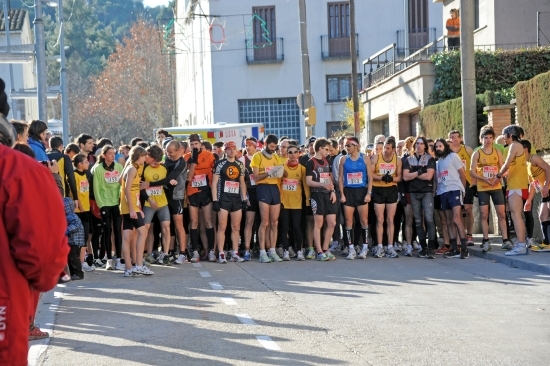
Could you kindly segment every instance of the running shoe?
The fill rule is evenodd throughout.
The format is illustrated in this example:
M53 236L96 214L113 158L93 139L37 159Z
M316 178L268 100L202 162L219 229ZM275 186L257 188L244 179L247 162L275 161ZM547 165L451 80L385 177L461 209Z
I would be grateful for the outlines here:
M485 253L486 253L492 250L492 248L490 243L487 239L487 241L483 241L482 246L482 252Z
M276 249L276 253L279 257L283 257L284 253L284 249L281 247L277 247Z
M401 252L403 251L403 247L401 243L400 242L396 242L395 244L394 242L394 248L396 252Z
M158 256L157 258L156 256L156 261L154 263L162 265L164 264L165 253L161 252Z
M528 250L525 244L516 244L513 249L505 253L506 256L511 256L526 255L528 254Z
M349 250L347 246L345 247L344 247L341 253L342 256L346 256L349 255Z
M187 256L184 254L180 253L175 261L176 264L181 264L188 263Z
M357 254L354 248L350 249L348 249L348 254L346 258L348 260L354 260L357 256ZM362 254L365 256L359 258L365 259L366 257L366 253L361 252L360 256Z
M115 270L116 266L116 260L114 259L108 259L107 262L105 269L108 270Z
M460 258L460 251L456 250L452 250L444 254L444 258Z
M408 244L407 245L407 246L405 250L405 256L412 257L413 248L412 245Z
M419 251L417 255L418 258L427 258L427 250L425 249L423 249Z
M443 255L449 251L450 249L449 247L443 246L442 247L436 250L435 253L437 255Z
M283 261L276 252L277 251L270 251L268 254L268 255L272 262L281 262Z
M243 259L245 261L250 261L251 259L251 254L249 250L246 250L244 254Z
M550 250L550 245L548 244L541 244L537 246L540 248L540 251L545 252L549 252Z
M41 331L38 325L31 324L28 341L29 340L30 341L42 339L49 338L50 336L48 332Z
M467 248L465 248L461 250L460 255L460 259L465 259L469 258L469 252Z
M208 261L211 262L216 262L216 257L214 251L215 250L210 250L208 254Z
M412 245L413 246L413 250L418 251L422 250L422 249L418 242L415 240Z
M125 264L121 263L120 257L116 259L116 264L115 268L116 270L120 270L124 271L125 269Z
M356 252L357 253L361 252L362 248L361 246L357 245L355 245L354 248Z
M288 250L284 250L283 257L282 256L283 261L290 261L290 255Z
M94 260L94 263L93 263L96 268L101 268L105 267L105 265L102 261L102 260L98 258Z
M319 261L327 261L330 259L324 254L326 253L321 253L316 255L316 260Z
M227 263L225 252L221 252L220 254L219 252L218 263L222 264L223 263Z
M333 241L330 247L329 248L330 251L333 252L337 250L338 250L339 246L339 241Z
M144 263L142 266L134 266L133 268L133 272L134 272L141 275L145 275L149 276L154 274L154 272L149 269Z
M144 261L148 263L150 265L156 263L157 259L153 254L149 253L144 259Z
M528 238L527 243L527 247L530 248L533 246L538 246L538 242L533 238Z
M243 262L246 261L237 254L232 254L230 258L230 262Z
M383 258L384 256L384 251L382 247L376 246L375 249L373 257L376 258Z
M297 255L292 246L290 246L288 250L289 254L289 257L292 258L296 258Z
M301 250L297 252L297 255L296 260L299 261L304 261L305 259L304 254L303 256L303 251Z
M90 267L94 265L93 255L91 254L87 254L85 257L85 261Z
M502 245L501 250L507 250L505 251L511 250L515 247L514 246L512 242L508 239L506 240L504 240Z
M128 270L125 269L124 272L124 277L131 277L139 275L133 271L133 268Z
M329 251L331 250L329 250L325 252L325 254L329 260L334 261L332 260L336 260L336 257L332 254L333 253Z
M170 256L167 254L165 254L163 258L162 264L165 266L171 266L172 264Z
M474 246L473 236L471 235L467 235L467 240L466 242L467 246Z
M74 281L79 280L83 280L84 278L83 276L81 277L76 274L73 274L70 278L70 280Z
M435 259L435 255L434 251L430 248L427 248L426 253L426 258L431 259Z
M385 256L389 258L399 258L399 256L393 247L389 248L389 246L386 252Z
M262 253L261 255L260 253L259 259L260 263L270 263L272 262L268 255L266 254L268 253Z
M96 268L92 263L91 267L87 262L83 262L82 265L82 270L85 272L90 272L95 270Z
M316 255L315 251L313 247L311 247L307 249L309 250L307 256L306 254L306 259L314 259Z
M368 248L365 248L360 251L360 253L356 256L361 259L366 259L368 255L369 251ZM354 252L354 256L356 254L355 250Z
M200 256L198 252L197 251L193 251L193 254L190 261L192 262L190 263L199 263L200 261Z

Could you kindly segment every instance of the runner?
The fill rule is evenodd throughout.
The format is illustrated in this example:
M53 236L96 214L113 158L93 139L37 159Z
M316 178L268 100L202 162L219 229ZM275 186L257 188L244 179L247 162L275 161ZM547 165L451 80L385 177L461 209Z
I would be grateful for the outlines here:
M243 262L244 260L239 256L238 251L241 221L243 212L245 213L248 202L245 179L245 167L241 162L235 159L237 150L236 144L231 141L224 144L224 154L225 158L216 164L212 181L212 190L213 210L218 213L218 218L217 243L219 255L218 256L218 263L227 263L224 247L227 226L228 216L231 216L231 234L232 250L230 262Z
M306 259L314 259L316 255L315 250L313 246L313 235L314 219L312 209L310 205L307 205L305 197L305 192L303 192L302 197L302 205L303 213L301 225L302 231L306 233L305 238L308 252L306 255ZM306 153L300 156L299 163L306 169L307 162L315 155L314 144L317 138L315 136L311 136L307 141L306 146Z
M71 160L68 156L63 153L63 141L59 136L55 136L50 139L50 143L51 151L47 155L49 161L56 160L58 164L61 178L65 193L65 197L76 196L77 192L73 166ZM76 202L74 206L77 206Z
M244 261L249 261L251 258L250 247L251 249L251 242L253 235L253 230L256 217L259 212L259 204L257 198L256 187L257 187L255 179L254 180L253 170L251 166L252 157L256 152L257 141L255 137L250 137L245 140L247 154L243 156L240 160L243 164L245 168L245 180L247 188L248 199L246 213L246 218L244 232L244 241L245 251L243 257ZM255 231L257 235L257 229Z
M338 211L334 186L332 182L331 169L329 164L326 158L329 154L329 148L330 142L324 138L318 138L314 144L315 154L313 158L308 161L306 167L306 181L308 186L311 187L311 194L310 203L314 218L313 241L317 255L316 258L319 261L335 260L337 258L329 251L329 246L334 228L336 224L336 215ZM321 231L323 226L325 226L322 243L321 241ZM324 225L324 220L326 220L326 224Z
M345 224L344 230L348 245L348 254L347 259L353 260L357 255L353 242L354 242L352 233L355 209L358 211L360 220L356 225L360 224L363 231L364 241L361 252L359 254L359 258L366 259L368 252L368 240L369 236L368 219L368 204L371 200L372 196L372 168L370 159L360 151L359 140L355 137L347 137L345 145L347 154L340 157L339 162L338 184L341 195L340 201L344 212Z
M503 160L502 153L493 145L495 137L494 129L491 126L487 125L481 128L480 135L481 148L477 149L472 156L470 175L477 180L477 188L480 213L480 218L483 236L482 245L482 251L485 253L492 249L489 240L489 228L488 221L490 200L492 200L494 206L498 217L498 223L502 236L503 244L509 242L507 232L505 206L505 200L501 182L496 176L503 164Z
M402 160L397 158L395 140L391 138L387 138L384 143L383 148L383 152L375 154L371 159L374 171L372 184L373 188L373 194L374 208L376 216L376 237L378 246L375 248L374 255L375 259L384 257L383 239L384 221L386 224L387 230L388 244L386 256L390 258L399 258L393 246L394 224L394 217L397 205L398 197L398 193L397 182L401 181L402 169Z
M139 275L153 275L154 272L150 270L143 263L143 255L147 233L144 223L144 215L141 209L140 194L140 180L143 173L143 167L147 154L146 150L138 146L134 146L130 151L129 156L129 162L123 170L121 181L120 206L120 210L123 220L123 236L122 253L124 257L125 265L124 277L129 277ZM131 252L133 252L133 247L132 239L135 229L137 232L137 236L135 244L135 258L131 258ZM132 267L132 259L136 261Z

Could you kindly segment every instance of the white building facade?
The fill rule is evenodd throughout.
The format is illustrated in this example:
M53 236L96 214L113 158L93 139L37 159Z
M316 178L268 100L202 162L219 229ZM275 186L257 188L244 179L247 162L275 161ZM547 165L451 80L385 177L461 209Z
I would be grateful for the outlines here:
M176 5L176 17L174 23L174 42L170 46L176 55L177 124L181 126L222 122L263 122L267 132L280 136L285 135L303 142L306 138L303 117L295 99L302 90L302 76L298 0L208 0L177 0ZM318 136L331 136L332 132L340 129L345 100L351 97L351 63L348 1L307 0L307 31L309 54L311 89L317 111L314 134ZM356 1L357 58L359 89L363 89L362 61L385 46L408 39L409 47L420 47L442 35L442 5L426 0L384 0L383 2ZM408 37L404 36L405 23L409 28Z

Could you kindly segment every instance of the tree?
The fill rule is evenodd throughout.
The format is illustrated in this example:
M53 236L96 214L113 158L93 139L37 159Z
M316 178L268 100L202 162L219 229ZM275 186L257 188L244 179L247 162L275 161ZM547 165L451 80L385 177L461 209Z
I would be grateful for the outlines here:
M341 120L341 130L335 132L334 135L339 136L349 134L354 135L354 114L353 99L346 99L344 109L340 116ZM360 128L363 131L365 127L365 115L364 108L360 106L359 110Z
M71 131L73 136L83 133L89 133L96 137L108 137L114 141L129 141L132 137L139 136L146 138L152 135L153 128L170 125L172 116L172 83L170 75L170 61L168 57L161 54L160 37L156 27L140 18L130 29L128 37L116 47L116 51L108 58L105 69L94 80L88 94L80 94L72 98Z

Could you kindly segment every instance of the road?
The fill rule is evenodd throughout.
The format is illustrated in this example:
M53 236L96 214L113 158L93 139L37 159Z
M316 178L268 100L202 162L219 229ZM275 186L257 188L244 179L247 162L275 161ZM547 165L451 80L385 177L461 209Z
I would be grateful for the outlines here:
M401 257L347 261L343 257L333 262L290 262L263 264L257 262L219 264L203 262L200 266L189 264L171 267L152 266L155 276L125 279L120 272L97 271L87 274L86 279L55 288L60 298L59 306L50 306L56 311L53 337L46 349L35 362L44 365L72 365L91 362L96 365L443 365L547 365L547 349L550 339L550 276L508 267L502 264L473 257L467 260L447 259L439 257L434 260Z

